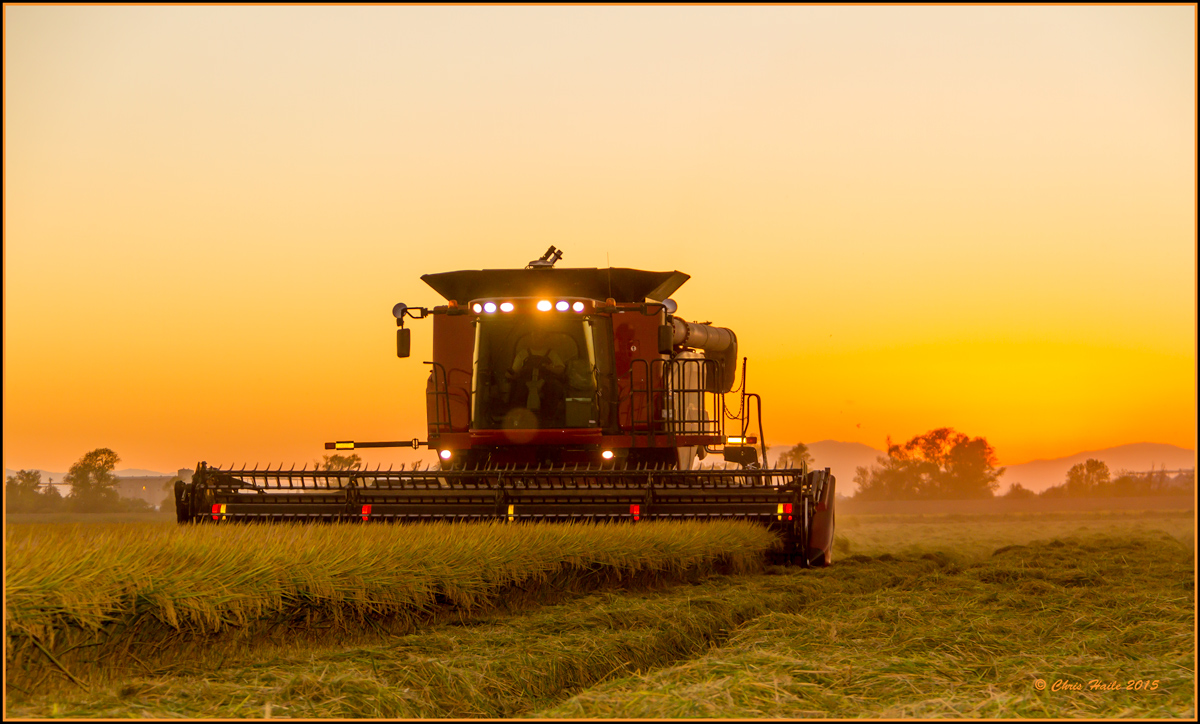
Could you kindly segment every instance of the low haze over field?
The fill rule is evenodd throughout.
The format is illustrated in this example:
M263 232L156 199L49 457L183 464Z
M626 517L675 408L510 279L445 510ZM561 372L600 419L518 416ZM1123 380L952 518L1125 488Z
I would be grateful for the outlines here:
M454 269L520 267L553 244L566 251L560 266L677 269L693 277L675 294L681 317L732 328L749 363L749 389L762 395L767 441L838 440L877 448L943 426L988 439L1004 466L1143 441L1195 448L1196 9L1188 6L1122 7L499 7L5 6L5 467L65 470L88 449L111 447L130 468L171 471L205 460L215 463L310 463L332 439L391 440L425 436L424 394L432 324L413 322L413 357L395 359L392 304L431 306L441 300L418 277ZM412 452L364 451L370 464L412 460Z

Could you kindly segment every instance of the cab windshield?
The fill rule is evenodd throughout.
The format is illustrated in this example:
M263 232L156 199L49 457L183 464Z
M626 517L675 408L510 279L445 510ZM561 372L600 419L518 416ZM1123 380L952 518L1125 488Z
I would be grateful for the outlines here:
M474 403L473 428L478 429L511 429L520 428L555 429L597 426L596 386L596 355L590 318L573 315L555 315L551 317L489 316L477 318L474 372Z

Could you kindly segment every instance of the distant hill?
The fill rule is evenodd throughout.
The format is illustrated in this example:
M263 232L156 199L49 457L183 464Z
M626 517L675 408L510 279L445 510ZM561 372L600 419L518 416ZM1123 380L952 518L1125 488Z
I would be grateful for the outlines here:
M1069 456L1050 460L1039 460L1008 466L1005 473L1000 479L999 495L1005 493L1013 483L1019 482L1026 488L1038 492L1062 483L1071 467L1088 459L1095 459L1105 462L1114 477L1119 470L1148 471L1152 468L1187 469L1195 467L1195 451L1169 444L1155 443L1134 443L1100 450L1083 452Z

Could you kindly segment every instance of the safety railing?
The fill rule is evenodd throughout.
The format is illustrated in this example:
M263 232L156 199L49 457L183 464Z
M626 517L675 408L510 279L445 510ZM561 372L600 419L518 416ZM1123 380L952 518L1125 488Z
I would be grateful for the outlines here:
M629 425L634 435L644 435L651 446L655 446L657 436L666 435L672 444L677 435L723 436L724 432L724 394L718 391L718 381L721 377L721 364L719 360L702 358L674 358L676 359L632 360L628 378Z

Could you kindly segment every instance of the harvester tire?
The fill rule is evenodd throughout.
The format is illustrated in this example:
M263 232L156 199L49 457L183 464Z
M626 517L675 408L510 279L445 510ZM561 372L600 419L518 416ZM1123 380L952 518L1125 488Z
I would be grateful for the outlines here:
M833 541L836 528L836 523L835 518L831 515L831 538L829 550L825 551L817 548L810 549L808 558L808 566L813 567L827 567L833 563Z
M811 532L811 525L813 512L811 502L808 496L802 496L800 506L799 516L798 520L800 529L798 543L799 553L796 557L800 565L805 568L809 567L809 561L810 557L808 549L808 543Z
M174 484L174 498L177 516L177 522L182 523L187 522L189 518L187 507L185 503L186 485L183 480L176 480Z

